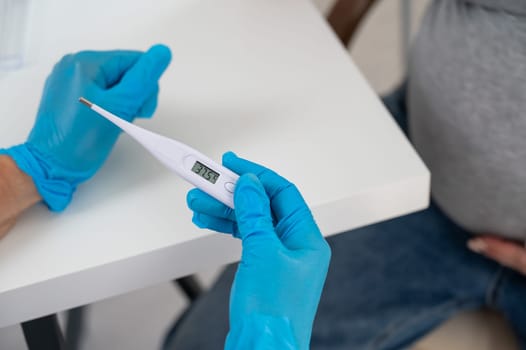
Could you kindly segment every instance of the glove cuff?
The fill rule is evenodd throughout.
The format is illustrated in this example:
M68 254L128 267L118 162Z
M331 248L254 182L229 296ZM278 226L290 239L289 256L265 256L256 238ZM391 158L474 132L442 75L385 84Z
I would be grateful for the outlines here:
M0 149L0 154L4 154L10 156L21 170L32 178L36 188L45 203L51 211L58 212L63 211L71 201L73 194L76 190L76 186L62 179L53 178L43 157L28 144L26 143L6 149Z

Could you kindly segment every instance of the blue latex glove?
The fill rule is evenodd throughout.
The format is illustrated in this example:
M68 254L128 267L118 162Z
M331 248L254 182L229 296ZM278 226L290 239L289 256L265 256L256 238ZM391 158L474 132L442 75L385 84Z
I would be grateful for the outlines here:
M117 139L120 132L118 128L78 102L79 97L83 96L125 119L131 121L137 116L149 117L154 113L157 103L158 81L171 59L171 52L166 46L158 45L152 47L145 53L134 51L114 51L102 52L86 51L64 56L55 66L45 85L36 121L26 143L0 152L12 157L20 169L32 177L37 189L50 210L61 211L68 205L77 186L92 177L105 161Z
M312 326L330 260L330 250L301 195L295 186L269 169L240 158L230 152L223 155L223 164L241 176L237 183L234 195L235 212L198 189L191 190L187 197L188 205L194 212L193 220L198 226L232 234L242 239L243 252L232 288L230 304L230 330L224 349L309 349Z

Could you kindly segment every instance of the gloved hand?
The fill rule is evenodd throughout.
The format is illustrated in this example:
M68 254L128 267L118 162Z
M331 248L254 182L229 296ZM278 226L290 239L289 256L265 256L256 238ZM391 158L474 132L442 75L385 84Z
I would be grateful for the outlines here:
M243 252L232 288L230 304L230 330L224 349L308 349L313 322L328 268L330 257L330 250L301 195L295 186L269 169L240 158L230 152L223 155L223 164L241 176L236 185L234 196L235 212L198 189L190 191L187 197L188 205L194 212L193 222L200 227L233 234L242 239Z
M166 46L157 45L152 47L145 53L134 51L114 51L102 52L86 51L64 56L60 62L56 64L45 84L43 95L35 123L26 143L0 152L5 153L12 157L20 169L32 177L36 187L43 199L51 210L61 211L68 205L78 184L91 178L102 165L108 156L120 133L118 128L77 101L82 95L126 120L131 121L137 116L150 117L156 109L158 90L158 81L171 59L171 52Z

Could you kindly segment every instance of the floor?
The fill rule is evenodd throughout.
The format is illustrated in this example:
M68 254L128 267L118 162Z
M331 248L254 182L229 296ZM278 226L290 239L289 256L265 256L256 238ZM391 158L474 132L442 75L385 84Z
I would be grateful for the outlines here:
M85 337L82 349L126 349L131 350L158 349L164 333L176 316L184 309L186 302L181 292L169 282L90 305ZM350 53L373 87L379 93L386 92L398 83L404 74L404 54L401 49L400 22L400 0L380 1L361 29ZM26 350L19 326L0 329L0 349L15 350ZM413 28L415 28L428 1L418 0L413 2ZM211 284L217 274L217 270L200 272L199 277L206 285ZM322 12L326 12L333 2L332 0L312 0ZM423 342L419 349L429 349L436 341L436 337ZM441 348L450 348L445 338L437 341L443 344ZM379 48L386 54L377 55ZM455 324L446 326L456 328Z

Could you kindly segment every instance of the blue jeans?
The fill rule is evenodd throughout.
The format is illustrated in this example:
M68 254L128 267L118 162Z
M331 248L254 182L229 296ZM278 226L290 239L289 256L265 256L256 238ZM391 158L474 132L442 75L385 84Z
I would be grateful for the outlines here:
M519 338L521 349L526 350L526 277L473 253L466 249L466 242L471 235L447 218L433 203L428 209L420 212L330 237L328 241L333 252L331 265L313 329L311 348L317 350L369 349L373 350L406 349L416 340L459 311L476 309L484 307L500 310L514 328ZM222 349L228 329L228 311L229 293L236 266L231 264L225 271L213 288L194 304L167 337L165 348L171 350L203 350ZM406 129L405 109L400 91L383 100L402 128Z

